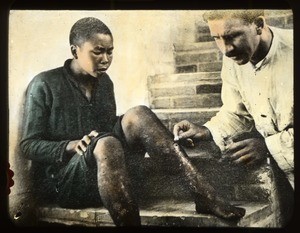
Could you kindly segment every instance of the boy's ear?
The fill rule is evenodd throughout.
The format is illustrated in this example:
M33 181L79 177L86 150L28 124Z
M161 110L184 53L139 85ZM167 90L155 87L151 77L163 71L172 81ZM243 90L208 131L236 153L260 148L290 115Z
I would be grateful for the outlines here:
M263 29L265 25L265 21L264 17L260 16L258 17L254 20L254 24L256 25L256 30L258 35L261 35L262 31L262 29Z
M75 45L71 45L71 52L74 58L77 59L78 58L77 53L77 49Z

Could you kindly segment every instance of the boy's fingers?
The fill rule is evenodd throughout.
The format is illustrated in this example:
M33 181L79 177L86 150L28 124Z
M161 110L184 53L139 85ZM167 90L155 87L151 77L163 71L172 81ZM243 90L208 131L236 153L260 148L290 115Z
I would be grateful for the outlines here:
M80 154L78 155L83 155L83 151L81 150L80 146L77 146L75 149L76 153Z
M84 144L89 145L91 141L90 137L87 135L85 135L81 140L82 144Z
M88 146L87 142L84 141L84 138L87 139L85 137L87 137L89 136L84 136L82 140L79 141L75 149L78 154L83 155L84 151L85 153L87 149L87 144ZM90 140L89 138L88 140Z
M100 134L95 130L93 130L93 132L92 130L88 136L92 137L96 137Z
M99 133L96 131L94 130L90 132L89 135L85 135L78 143L75 149L75 150L78 154L83 155L83 153L87 150L87 146L91 143L91 138L94 137L98 136Z

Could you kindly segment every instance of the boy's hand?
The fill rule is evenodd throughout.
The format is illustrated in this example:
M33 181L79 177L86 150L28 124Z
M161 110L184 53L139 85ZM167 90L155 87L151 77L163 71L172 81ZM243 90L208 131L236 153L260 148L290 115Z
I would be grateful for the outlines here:
M91 143L91 139L94 137L98 136L99 133L96 131L94 130L89 133L89 134L84 136L81 140L78 140L70 141L68 145L67 146L66 151L69 152L78 153L79 155L83 155L86 150L87 150L87 146Z

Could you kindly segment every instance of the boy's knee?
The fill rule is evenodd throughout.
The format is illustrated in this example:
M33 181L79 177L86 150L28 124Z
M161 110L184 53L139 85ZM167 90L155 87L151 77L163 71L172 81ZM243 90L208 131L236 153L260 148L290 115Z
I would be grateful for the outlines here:
M147 106L143 105L139 105L134 107L130 109L129 109L127 113L132 114L137 116L141 116L147 114L151 111Z
M136 106L130 109L125 113L123 118L122 121L125 125L135 125L141 122L145 122L145 120L149 117L150 117L151 112L150 108L144 105L138 105L140 106Z
M104 172L116 171L123 168L125 162L124 151L121 142L116 138L112 136L110 136L103 138L98 140L98 141L94 150L94 156L98 165L98 169L99 169Z
M111 136L107 136L109 137L105 137L98 140L94 150L94 154L95 156L99 156L103 155L110 154L115 151L122 150L122 145L120 141L115 137Z

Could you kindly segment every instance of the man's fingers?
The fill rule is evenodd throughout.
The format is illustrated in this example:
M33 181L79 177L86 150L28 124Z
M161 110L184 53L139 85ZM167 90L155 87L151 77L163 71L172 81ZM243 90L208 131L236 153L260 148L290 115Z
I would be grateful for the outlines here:
M186 147L194 147L195 146L194 141L190 138L186 138L188 139L182 140L181 144Z
M173 127L174 141L178 141L182 138L185 138L182 135L182 134L184 131L188 131L190 128L190 122L186 121L188 120L184 120L178 123Z
M182 125L181 127L180 123L179 123L175 125L173 129L174 139L174 141L179 141L180 137L179 139L179 133L182 129Z
M233 161L234 164L244 164L249 163L252 159L251 155L249 154L245 154L247 155L242 156L238 159Z
M244 141L241 141L237 142L233 142L228 145L225 147L226 153L231 154L232 154L243 149L243 148L247 146L247 145Z
M192 140L189 138L193 138L194 135L192 131L191 133L191 130L189 130L185 132L181 131L183 132L179 132L179 137L178 135L180 141L182 139L187 139Z
M230 161L231 160L237 160L241 157L246 155L249 154L249 150L248 152L247 148L243 148L243 149L237 151L232 154L229 154Z

